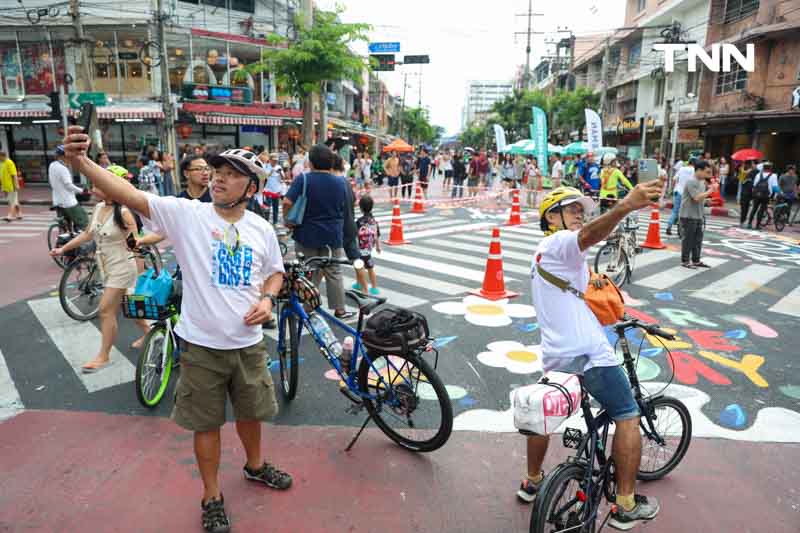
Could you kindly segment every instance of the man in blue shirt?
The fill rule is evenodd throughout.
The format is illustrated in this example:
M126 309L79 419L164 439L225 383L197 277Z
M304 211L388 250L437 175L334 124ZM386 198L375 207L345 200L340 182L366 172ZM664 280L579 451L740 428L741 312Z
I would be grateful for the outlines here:
M578 165L578 170L577 174L582 187L587 193L591 191L599 191L601 183L600 182L600 167L594 161L593 153L588 153L585 160L582 160Z
M293 231L296 252L307 257L327 256L329 246L336 258L344 258L343 241L344 213L346 202L346 182L332 173L336 156L332 150L325 145L317 144L309 152L309 160L311 171L295 178L283 201L284 218L299 197L303 194L304 181L308 180L306 187L306 206L302 224L296 226L286 223ZM337 317L341 319L351 318L354 314L345 311L344 290L340 265L334 264L314 272L313 281L317 286L325 275L329 308L334 309Z

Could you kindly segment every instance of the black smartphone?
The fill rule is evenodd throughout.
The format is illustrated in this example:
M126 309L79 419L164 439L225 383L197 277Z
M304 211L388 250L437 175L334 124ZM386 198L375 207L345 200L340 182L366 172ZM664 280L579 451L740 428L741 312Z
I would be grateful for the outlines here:
M127 236L126 240L127 248L131 250L135 250L137 246L137 242L135 237L132 232Z
M89 130L95 111L95 105L89 102L81 104L80 113L77 124L82 127L84 133L89 134Z

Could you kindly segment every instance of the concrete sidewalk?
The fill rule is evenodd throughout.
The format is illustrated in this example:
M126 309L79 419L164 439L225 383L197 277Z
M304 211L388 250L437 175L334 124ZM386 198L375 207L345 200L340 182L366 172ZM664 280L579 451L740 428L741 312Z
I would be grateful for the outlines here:
M236 532L520 532L528 530L531 508L517 503L515 494L525 463L523 438L516 434L455 432L444 449L430 454L412 454L397 447L376 429L368 429L350 454L343 451L356 428L265 425L264 446L270 460L294 475L294 486L281 493L242 480L241 469L245 459L231 423L223 430L223 452L220 478L233 527ZM201 487L192 451L192 436L167 419L61 411L27 411L0 425L0 531L199 532ZM683 463L666 479L641 486L643 492L661 499L662 509L657 520L639 529L657 532L739 533L744 532L797 533L800 522L800 470L800 445L751 443L695 438ZM555 437L551 446L549 468L567 454Z

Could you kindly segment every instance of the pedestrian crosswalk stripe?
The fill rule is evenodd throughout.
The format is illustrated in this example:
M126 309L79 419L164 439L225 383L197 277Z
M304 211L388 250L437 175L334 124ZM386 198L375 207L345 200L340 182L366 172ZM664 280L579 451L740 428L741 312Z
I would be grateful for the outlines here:
M528 251L532 253L536 248L541 240L541 238L532 237L519 239L510 237L501 233L500 240L503 251L508 248ZM480 235L454 235L447 238L462 241L466 241L480 243L485 243L488 251L488 246L491 239L489 235L482 236Z
M0 244L4 244L9 243L12 241L0 240Z
M2 351L0 351L0 422L19 413L24 407L18 391L11 376Z
M797 317L800 317L800 286L793 289L789 294L779 300L776 304L769 308L770 311Z
M478 271L455 266L450 264L442 263L408 255L408 256L392 252L385 251L375 257L382 263L385 261L393 262L416 268L423 269L447 275L451 277L455 277L478 282L482 282L484 278L484 270ZM425 287L424 283L421 287Z
M39 223L31 221L31 222L25 221L27 222L17 222L0 226L0 230L10 229L33 228L40 228L44 229L49 227L52 224L49 222L45 222Z
M751 264L706 286L699 290L692 293L692 297L730 305L734 304L744 297L783 274L787 269L765 265Z
M41 232L24 233L16 232L0 232L0 236L7 237L12 237L25 238L35 236L37 236L41 234Z
M379 263L376 267L376 273L379 279L391 280L393 282L411 286L417 295L422 290L431 291L452 296L467 292L472 288L453 283L448 281L444 281L426 276L419 275L391 268ZM447 271L440 271L441 274Z
M485 258L488 254L489 248L489 244L487 240L484 245L477 245L463 244L460 242L454 242L449 239L439 239L425 242L432 244L437 247L441 247L470 252L474 252ZM512 259L523 262L530 266L533 257L532 252L526 253L513 252L506 249L501 242L501 248L504 259ZM481 242L483 239L479 237L474 237L475 242Z
M414 244L413 248L408 248L404 250L398 250L398 252L406 252L414 256L419 254L430 256L435 258L454 261L458 263L473 265L480 267L485 268L486 264L486 255L483 257L477 257L471 254L448 252L443 250L437 246L428 248ZM530 275L530 268L508 263L504 264L504 271L525 275Z
M452 227L456 228L458 226L451 220L442 220L433 222L429 222L426 220L416 220L415 223L407 226L404 223L404 231L410 231L408 232L428 230L436 228Z
M405 213L400 215L400 218L405 221L406 220L414 219L426 216L425 215L416 213ZM389 215L378 216L374 216L375 220L379 222L387 222L392 221L393 217L390 213ZM429 219L440 219L443 217L435 216L433 217L429 217Z
M378 281L380 293L378 296L387 298L387 303L398 306L408 308L414 307L426 304L429 301L412 295L384 288L383 283L388 281L378 274ZM344 276L344 284L345 290L349 290L356 281L353 277Z
M634 262L634 268L643 268L662 261L670 259L675 259L679 257L679 253L666 250L653 250L636 255Z
M501 228L501 233L504 231L508 232L517 233L535 236L542 237L544 236L544 232L538 229L522 227L518 226L509 226Z
M688 269L682 266L678 265L638 281L634 280L633 284L659 290L664 290L688 279L708 271L707 269ZM712 267L716 267L727 262L728 259L709 257L703 260Z
M76 375L90 393L133 381L135 376L135 366L113 346L110 355L112 363L98 372L91 374L84 374L80 367L98 352L101 342L101 333L92 322L80 322L72 320L62 310L57 297L27 301L29 306L53 342L72 368Z
M407 240L417 239L456 232L465 232L478 230L496 226L496 224L489 222L476 223L474 224L460 225L459 221L455 221L452 225L448 227L421 231L417 232L405 233L404 236Z

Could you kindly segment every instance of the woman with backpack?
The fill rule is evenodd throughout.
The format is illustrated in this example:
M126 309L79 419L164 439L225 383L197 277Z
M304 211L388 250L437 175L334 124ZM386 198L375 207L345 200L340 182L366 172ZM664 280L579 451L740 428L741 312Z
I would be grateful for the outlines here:
M752 186L752 194L753 202L748 221L747 229L753 229L752 225L754 217L756 218L756 230L762 229L761 224L762 219L766 214L769 201L773 193L780 190L777 176L773 171L773 164L767 161L762 164L762 170L754 176Z

